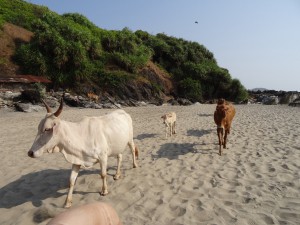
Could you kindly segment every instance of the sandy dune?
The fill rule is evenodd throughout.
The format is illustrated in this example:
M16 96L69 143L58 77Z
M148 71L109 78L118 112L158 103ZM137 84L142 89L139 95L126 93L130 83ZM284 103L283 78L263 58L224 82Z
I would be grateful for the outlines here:
M74 191L73 206L96 201L106 201L116 209L124 225L185 224L235 224L239 225L290 224L300 224L300 109L286 106L236 105L237 113L232 126L232 131L229 137L228 148L220 158L218 151L216 131L212 116L216 105L196 105L192 106L153 106L124 109L133 117L135 142L140 150L139 168L133 169L129 149L124 155L121 180L113 181L117 160L111 157L109 161L108 180L109 195L104 197L99 195L101 184L98 165L80 172ZM47 224L50 218L65 210L63 206L66 196L71 165L65 161L62 154L44 154L41 158L31 159L26 155L36 135L38 123L46 112L29 113L8 112L2 109L0 113L0 177L0 225L20 224L24 225L37 224ZM113 110L78 109L68 108L62 112L62 118L71 121L79 121L83 116L102 115ZM169 110L177 113L177 134L166 140L164 126L160 117Z

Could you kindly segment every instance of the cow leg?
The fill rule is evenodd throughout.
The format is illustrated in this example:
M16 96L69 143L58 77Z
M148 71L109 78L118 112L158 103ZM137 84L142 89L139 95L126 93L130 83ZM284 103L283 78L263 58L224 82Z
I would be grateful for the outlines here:
M165 130L165 136L167 139L168 135L169 127L166 125Z
M219 143L219 151L220 157L222 155L222 151L223 137L223 128L217 128L217 131Z
M77 165L73 164L72 167L72 171L70 177L70 186L69 190L65 203L65 208L69 208L72 204L72 196L74 187L76 180L77 177L80 169L80 165Z
M133 168L137 168L138 166L136 161L137 155L136 156L136 151L139 151L135 149L138 147L135 147L135 145L133 141L132 139L132 141L128 143L129 148L131 149L133 161Z
M176 134L176 120L173 124L173 134Z
M224 140L223 144L223 148L226 149L227 137L227 136L229 133L229 131L227 130L225 130Z
M117 170L115 175L114 176L114 180L118 180L120 178L121 174L120 168L121 166L122 158L122 154L118 154L117 159Z
M102 195L103 195L103 196L108 194L107 183L107 177L106 179L107 173L107 157L105 158L101 160L100 159L101 175L100 173L103 182L102 189L103 190L99 193Z

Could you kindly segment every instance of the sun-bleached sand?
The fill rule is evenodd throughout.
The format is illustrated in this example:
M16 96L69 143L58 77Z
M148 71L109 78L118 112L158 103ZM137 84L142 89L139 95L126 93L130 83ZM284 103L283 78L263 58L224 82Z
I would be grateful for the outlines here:
M152 106L133 108L123 108L133 117L134 139L140 150L139 167L133 170L130 150L125 151L122 166L122 178L116 181L112 180L116 169L116 158L109 158L108 173L108 196L100 196L99 191L102 184L99 174L99 163L90 169L80 171L74 190L73 207L96 201L107 202L116 209L124 225L140 225L219 224L255 225L274 224L282 225L291 224L300 224L300 109L286 106L240 105L236 105L236 116L233 121L231 133L228 142L228 147L220 157L218 153L216 127L213 121L214 105L194 105L192 106ZM35 224L47 224L52 217L67 209L63 208L68 189L71 165L66 161L61 153L46 154L36 159L28 158L27 153L35 137L38 124L46 112L23 113L6 111L2 109L0 113L0 225L16 224L28 225ZM78 121L85 116L102 115L113 110L103 109L83 109L65 108L61 118L70 121ZM169 111L174 111L177 115L177 134L169 138L165 139L165 129L160 116Z

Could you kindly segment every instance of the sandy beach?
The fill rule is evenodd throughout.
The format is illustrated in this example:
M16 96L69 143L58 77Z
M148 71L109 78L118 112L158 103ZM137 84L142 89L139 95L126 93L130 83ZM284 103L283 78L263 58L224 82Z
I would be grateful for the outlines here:
M228 142L228 147L220 157L218 153L216 127L213 121L214 105L197 105L189 106L152 106L123 109L133 117L134 141L140 150L139 167L133 170L131 155L129 149L123 154L122 178L116 181L112 179L116 169L116 158L109 158L108 169L108 196L100 196L99 191L102 184L99 174L99 164L80 172L75 187L73 197L73 207L96 201L107 202L116 209L124 225L147 225L212 224L262 225L266 224L291 225L300 224L300 109L286 106L244 105L235 105L237 113L233 121L231 133ZM47 224L52 217L66 210L63 206L68 190L71 165L66 161L61 153L46 154L36 159L28 158L27 153L34 140L39 122L45 116L45 111L30 113L10 112L0 109L0 177L0 225L16 225ZM62 113L61 118L73 122L78 121L85 116L103 115L114 110L102 109L84 109L66 108ZM177 134L166 139L161 117L165 112L175 111L177 115Z

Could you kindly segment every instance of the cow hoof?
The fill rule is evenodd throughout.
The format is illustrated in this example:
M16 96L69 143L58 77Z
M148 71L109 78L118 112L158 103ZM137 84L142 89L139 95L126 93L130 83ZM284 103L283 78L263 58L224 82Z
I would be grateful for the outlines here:
M102 196L104 196L108 194L108 191L101 191L100 194Z
M120 179L121 175L114 175L113 179L116 180Z
M70 208L72 204L72 202L69 202L65 203L64 209L65 208Z

